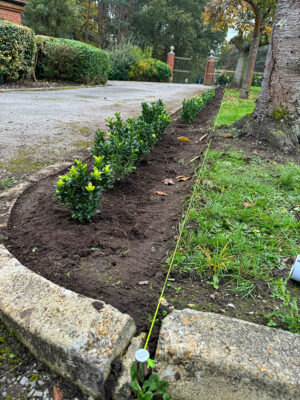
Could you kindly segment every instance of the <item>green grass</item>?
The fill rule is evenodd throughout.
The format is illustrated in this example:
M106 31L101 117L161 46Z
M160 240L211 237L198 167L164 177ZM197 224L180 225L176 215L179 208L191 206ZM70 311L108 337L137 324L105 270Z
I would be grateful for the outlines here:
M251 87L248 99L239 99L240 91L235 89L225 89L225 93L223 99L219 112L215 120L214 125L216 126L225 125L229 126L236 121L237 121L247 114L252 113L255 107L255 102L258 96L260 91L260 87Z
M241 152L230 151L226 153L215 151L209 151L205 168L202 172L200 182L196 187L196 192L187 223L185 227L181 244L175 259L176 268L185 271L194 271L212 283L216 289L221 285L240 292L242 296L250 295L257 287L257 282L263 280L271 287L274 282L272 270L287 268L283 259L300 254L300 224L295 215L300 209L300 167L293 164L279 165L261 160L257 157L248 158Z

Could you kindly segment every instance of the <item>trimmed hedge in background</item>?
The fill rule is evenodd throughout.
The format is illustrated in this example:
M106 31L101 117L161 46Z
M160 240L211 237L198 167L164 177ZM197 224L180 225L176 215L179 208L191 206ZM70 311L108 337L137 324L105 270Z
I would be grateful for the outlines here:
M79 83L90 84L103 84L107 81L110 67L110 62L108 53L100 49L82 42L60 38L55 38L38 35L36 37L37 50L36 69L36 77L39 79L61 80Z
M129 73L128 77L133 80L146 81L153 81L160 82L167 81L172 75L171 68L165 63L156 59L150 58L143 60L139 61L137 65L132 65Z
M12 23L12 22L0 19L0 77L2 77L4 81L15 81L24 79L31 75L33 69L35 49L34 32L30 28Z

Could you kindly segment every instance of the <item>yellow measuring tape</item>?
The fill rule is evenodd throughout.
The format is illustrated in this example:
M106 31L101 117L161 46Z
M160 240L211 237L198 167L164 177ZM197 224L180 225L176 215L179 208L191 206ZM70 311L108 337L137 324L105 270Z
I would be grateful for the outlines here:
M150 328L145 344L144 349L148 349L147 348L152 332L157 316L160 306L164 293L171 271L173 267L175 256L177 252L182 236L185 226L189 216L190 210L191 209L194 197L199 184L197 181L199 178L203 170L210 145L210 141L203 158L202 164L196 176L197 179L193 191L184 220L179 229L179 234L174 251L172 255L168 272L163 286L162 290L152 322Z

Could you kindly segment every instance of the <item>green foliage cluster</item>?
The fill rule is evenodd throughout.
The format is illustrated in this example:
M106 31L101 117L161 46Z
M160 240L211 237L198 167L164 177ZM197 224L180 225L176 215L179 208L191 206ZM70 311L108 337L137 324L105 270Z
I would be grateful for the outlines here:
M261 85L263 78L263 74L258 72L254 72L252 79L251 87L252 86L262 87L261 86Z
M110 62L108 53L100 49L82 42L60 38L55 38L44 36L36 36L37 50L37 61L36 74L37 78L43 78L81 83L103 84L107 81L110 67Z
M38 34L59 37L69 37L72 31L78 22L78 19L80 8L77 0L66 0L62 1L46 0L26 0L26 4L24 10L22 18L24 24L32 28Z
M139 375L136 363L131 364L131 383L130 387L133 392L137 397L135 398L138 400L150 400L154 399L171 400L173 399L167 394L168 384L167 380L160 380L158 374L154 373L150 375L149 379L145 379L143 370L144 366L142 363L142 369L140 369L140 373Z
M194 121L197 115L205 106L208 103L212 100L215 95L215 90L210 90L206 92L205 92L200 96L196 96L192 98L187 100L185 98L183 101L183 106L181 111L180 116L186 123L190 123Z
M76 165L73 165L65 176L61 176L59 180L55 185L56 189L55 198L70 209L71 217L81 222L89 222L94 214L99 212L98 208L101 201L101 193L106 190L112 187L113 181L120 178L124 175L129 173L135 169L134 164L149 152L160 136L165 130L170 121L170 117L166 112L162 102L159 100L150 104L142 103L142 113L136 121L130 118L124 123L119 113L116 113L116 119L110 118L107 119L109 131L107 140L104 132L98 130L94 142L92 153L94 157L94 164L92 172L88 170L87 165L82 163L81 161L75 160Z
M121 118L119 113L115 114L116 119L110 118L107 119L109 131L107 135L108 141L105 137L105 133L100 130L97 132L92 150L92 154L96 156L104 156L105 163L111 165L113 176L118 179L134 170L135 170L135 163L150 152L151 149L170 122L170 117L165 110L162 101L159 100L150 104L142 103L142 113L136 121L130 118L124 122Z
M100 195L104 191L112 187L112 176L110 166L104 164L104 157L98 157L94 156L94 167L92 172L88 171L87 164L82 163L82 161L75 160L76 165L72 166L67 174L60 177L59 181L56 184L56 190L55 197L65 206L70 208L71 216L74 219L84 222L90 221L92 216L98 212L97 207L99 206L101 199Z
M139 61L138 64L131 66L130 71L128 75L130 79L134 80L145 81L153 81L157 82L168 81L172 74L170 67L165 63L156 59L151 58Z
M217 77L216 84L222 86L228 86L229 83L233 80L234 76L234 72L223 72ZM260 87L262 82L263 76L263 74L262 73L254 72L251 85L252 86Z
M223 72L219 75L218 76L216 82L217 85L224 86L228 86L229 83L233 80L234 74L233 72Z
M297 304L297 298L291 296L287 289L287 283L288 279L284 280L280 279L274 282L274 288L271 296L281 301L281 305L280 309L264 316L271 318L268 323L269 326L277 326L277 324L274 320L274 317L278 318L291 332L296 333L300 333L300 316Z
M23 79L29 76L32 72L34 61L35 48L34 33L30 28L12 23L8 21L0 19L0 72L1 78L5 81L14 81Z
M108 49L110 57L111 64L111 68L109 74L109 80L128 80L128 74L130 70L130 66L136 63L134 52L133 51L134 47L130 40L126 41L122 41L118 44Z
M139 47L132 44L130 40L128 41L124 41L112 47L109 51L111 62L111 68L109 78L115 80L126 80L131 79L131 80L154 81L167 81L172 75L170 67L165 63L159 60L152 58L152 47L146 47L144 50Z

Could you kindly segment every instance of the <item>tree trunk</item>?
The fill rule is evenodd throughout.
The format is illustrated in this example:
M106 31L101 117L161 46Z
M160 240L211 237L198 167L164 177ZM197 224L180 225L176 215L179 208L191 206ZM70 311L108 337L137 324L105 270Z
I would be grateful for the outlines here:
M300 137L300 32L299 24L300 18L300 4L299 0L278 0L275 18L266 62L262 87L254 113L250 118L247 118L242 128L242 133L250 135L255 135L286 153L299 151Z
M85 26L85 42L88 42L88 36L90 15L91 4L91 0L89 0L88 3L87 14Z
M249 90L250 89L254 71L256 58L260 40L260 33L261 17L259 13L257 12L255 16L255 25L251 42L247 68L246 75L244 80L242 84L242 89L241 93L240 98L248 98Z
M239 56L237 66L235 70L234 77L230 85L231 88L241 89L243 81L245 80L246 71L247 63L249 55L249 48L245 49L243 49L239 50Z

